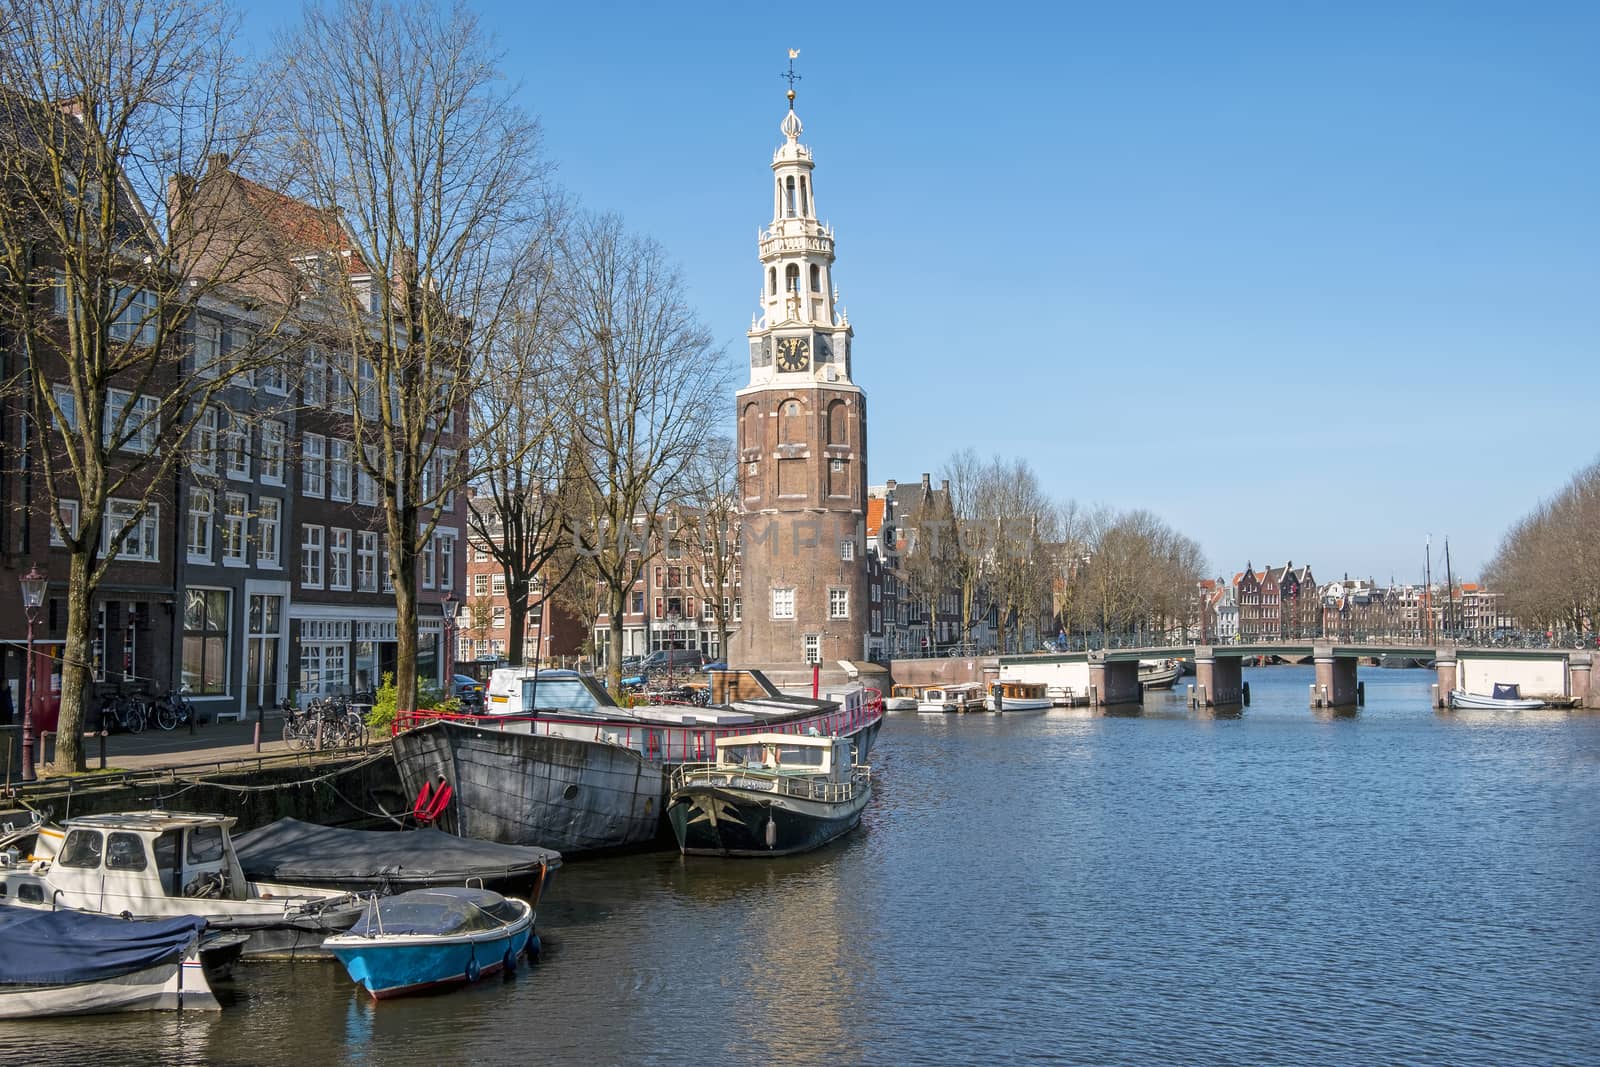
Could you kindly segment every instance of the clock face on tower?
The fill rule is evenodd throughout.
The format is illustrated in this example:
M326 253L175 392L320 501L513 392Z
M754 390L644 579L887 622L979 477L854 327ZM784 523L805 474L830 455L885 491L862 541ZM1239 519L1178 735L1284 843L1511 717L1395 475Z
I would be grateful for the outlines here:
M808 338L802 337L782 337L777 340L776 369L782 372L798 372L807 370L810 365L810 351Z

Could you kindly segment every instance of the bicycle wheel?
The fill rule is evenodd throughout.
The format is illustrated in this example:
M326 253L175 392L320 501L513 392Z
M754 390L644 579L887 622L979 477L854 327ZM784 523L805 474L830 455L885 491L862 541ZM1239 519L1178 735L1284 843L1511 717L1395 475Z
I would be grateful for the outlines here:
M146 724L147 710L144 704L135 698L123 704L121 711L121 721L123 726L129 733L136 734L141 733L144 729Z
M164 731L173 731L180 722L180 713L173 705L166 701L159 701L155 707L155 720L158 727Z
M283 730L283 739L287 747L293 749L302 748L302 739L298 729L298 724L294 716L285 716Z

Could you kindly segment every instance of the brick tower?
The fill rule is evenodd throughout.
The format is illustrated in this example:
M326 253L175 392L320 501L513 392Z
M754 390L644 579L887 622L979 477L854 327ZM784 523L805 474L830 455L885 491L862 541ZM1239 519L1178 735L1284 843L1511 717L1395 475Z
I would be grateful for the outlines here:
M790 88L788 112L780 127L786 141L773 153L774 218L758 240L762 274L761 307L750 329L750 381L736 395L742 505L742 624L730 650L730 666L764 669L779 686L809 685L813 663L821 665L826 683L839 684L848 677L838 662L864 659L869 616L865 540L867 453L865 393L851 380L852 330L833 283L834 241L832 229L817 221L812 153L799 140L802 130Z

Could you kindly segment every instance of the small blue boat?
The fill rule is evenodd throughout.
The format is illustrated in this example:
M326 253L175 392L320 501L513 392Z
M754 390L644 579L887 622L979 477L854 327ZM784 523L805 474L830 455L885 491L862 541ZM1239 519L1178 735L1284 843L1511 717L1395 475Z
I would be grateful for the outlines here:
M478 888L442 887L416 890L385 898L374 898L361 919L348 932L325 940L324 945L344 966L352 979L363 986L377 1000L477 981L502 970L512 971L532 938L533 907L527 902Z

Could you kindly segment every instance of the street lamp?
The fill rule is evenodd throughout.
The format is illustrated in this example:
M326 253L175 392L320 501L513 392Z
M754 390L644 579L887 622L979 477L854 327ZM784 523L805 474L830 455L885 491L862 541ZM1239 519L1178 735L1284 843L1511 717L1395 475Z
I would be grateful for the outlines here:
M34 672L33 645L37 613L43 603L47 582L46 576L40 573L35 562L19 581L27 621L26 660L23 697L22 780L26 782L36 780L34 760L33 705L32 681Z
M454 694L454 630L456 622L455 598L452 592L446 590L441 600L445 649L444 663L445 667L444 680L446 694Z

